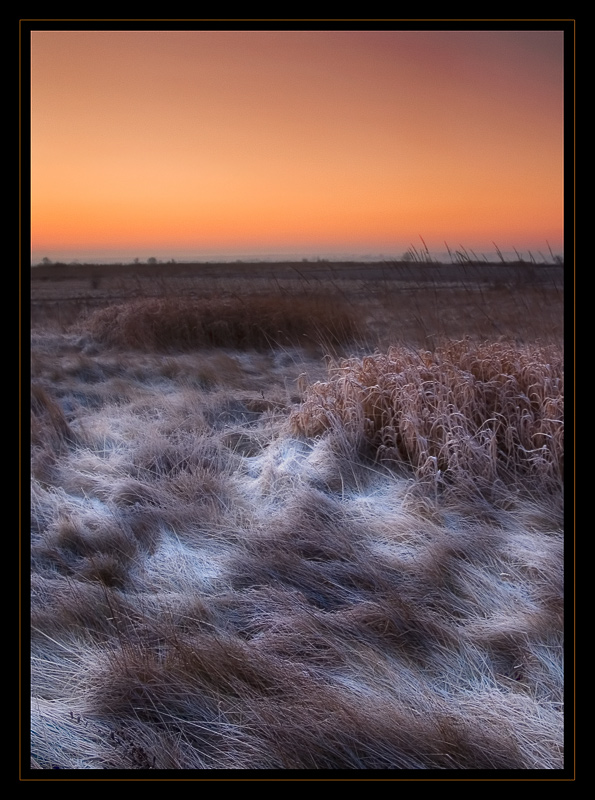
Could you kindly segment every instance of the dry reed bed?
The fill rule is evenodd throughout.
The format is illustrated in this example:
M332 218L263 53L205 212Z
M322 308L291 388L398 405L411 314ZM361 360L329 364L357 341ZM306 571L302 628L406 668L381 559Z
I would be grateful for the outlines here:
M328 347L353 340L358 333L358 324L352 311L344 301L322 295L275 296L269 293L262 296L197 299L171 298L146 298L105 308L94 312L87 321L87 329L98 340L106 345L154 350L183 349L202 347L226 347L242 349L259 349L289 345L315 346L323 343Z

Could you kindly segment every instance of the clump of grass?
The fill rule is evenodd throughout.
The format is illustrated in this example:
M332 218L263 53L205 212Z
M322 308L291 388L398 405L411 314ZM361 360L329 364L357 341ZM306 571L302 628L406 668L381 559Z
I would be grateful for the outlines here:
M32 475L42 482L52 480L57 461L74 445L80 442L80 437L75 434L58 402L45 390L41 384L34 382L31 386L31 467Z
M330 429L343 430L382 461L393 461L410 464L419 478L440 476L484 482L530 475L549 483L560 484L563 480L564 423L563 418L564 380L561 348L494 342L475 343L466 339L445 344L432 351L416 351L401 347L390 347L387 353L341 360L330 367L329 381L311 384L301 406L293 411L290 421L294 432L316 437Z
M243 298L236 297L221 299L147 298L98 310L89 316L86 324L93 337L108 345L153 351L184 350L202 347L222 347L244 349L266 349L272 346L298 344L315 347L321 344L331 349L356 337L358 332L358 324L348 304L333 298L310 294L291 297L268 294Z

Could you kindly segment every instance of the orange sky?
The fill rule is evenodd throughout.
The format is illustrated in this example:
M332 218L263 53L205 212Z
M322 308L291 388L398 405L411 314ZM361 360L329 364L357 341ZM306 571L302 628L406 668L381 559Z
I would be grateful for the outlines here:
M136 32L114 31L32 31L31 155L33 264L45 256L58 260L149 257L180 259L253 255L401 254L422 235L431 251L444 251L444 242L494 254L493 240L504 250L547 250L546 240L560 253L563 245L563 32L509 32L486 31L442 31L222 31Z

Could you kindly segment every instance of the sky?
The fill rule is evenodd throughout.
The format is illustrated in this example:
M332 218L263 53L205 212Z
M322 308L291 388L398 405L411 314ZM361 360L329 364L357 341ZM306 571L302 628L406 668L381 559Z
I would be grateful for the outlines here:
M36 31L31 32L31 247L33 264L45 257L55 260L209 259L280 255L290 258L402 254L412 244L435 253L461 246L494 256L494 241L502 251L563 252L563 31L289 31L84 31Z

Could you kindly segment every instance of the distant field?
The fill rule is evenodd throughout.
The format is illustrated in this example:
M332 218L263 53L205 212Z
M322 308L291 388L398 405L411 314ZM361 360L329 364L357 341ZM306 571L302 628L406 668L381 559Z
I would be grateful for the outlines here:
M274 298L301 297L329 298L351 305L353 317L366 318L368 342L376 345L375 336L386 334L386 344L391 344L395 335L402 342L421 342L426 336L505 335L530 339L547 337L560 340L562 336L564 266L526 263L427 264L394 262L376 264L320 262L301 263L122 265L57 265L34 267L31 273L32 324L45 315L68 323L89 310L124 301L154 297L182 297L203 300L261 295Z
M564 457L563 266L534 264L302 263L291 264L44 266L31 270L31 765L32 769L171 770L547 770L551 776L564 767L563 551Z
M223 280L256 281L257 286L267 281L326 283L338 280L389 283L408 283L416 285L426 283L482 284L487 285L528 283L532 285L553 285L561 287L564 271L563 265L523 263L480 262L457 264L402 262L347 262L310 261L306 262L253 263L200 263L96 265L43 265L32 268L31 275L35 291L41 291L39 282L51 282L57 291L58 284L67 281L80 292L98 287L91 285L98 280L107 282L113 288L117 286L131 288L140 286L155 289L163 278L175 286L192 284L202 286L206 282Z

